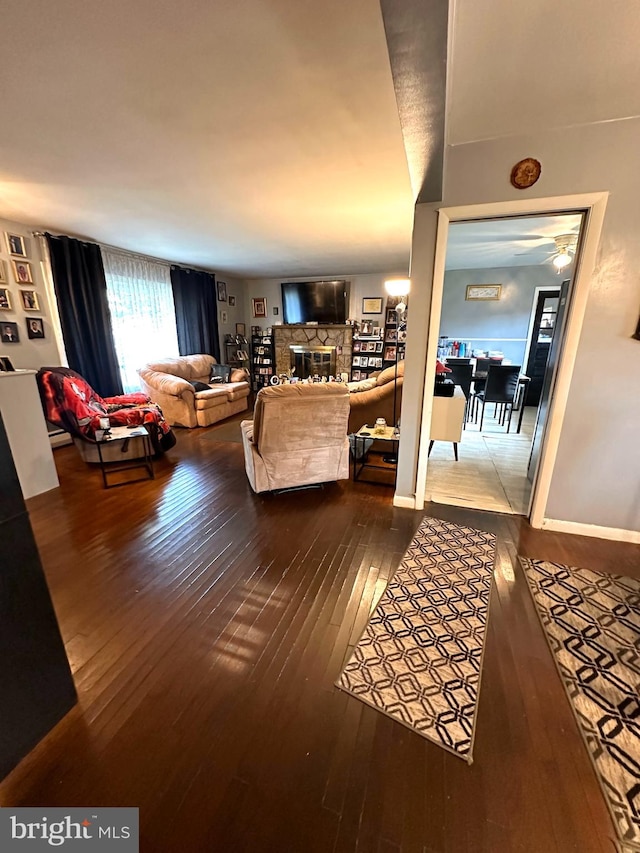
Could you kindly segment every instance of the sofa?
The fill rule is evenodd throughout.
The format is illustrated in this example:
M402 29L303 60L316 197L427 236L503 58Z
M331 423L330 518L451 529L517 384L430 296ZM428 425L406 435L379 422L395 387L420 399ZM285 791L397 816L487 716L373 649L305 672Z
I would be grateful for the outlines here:
M242 421L241 426L246 472L252 489L257 493L285 489L296 488L349 478L349 441L347 435L350 396L346 385L341 383L293 383L279 386L263 388L257 395L253 420Z
M250 390L247 372L244 368L232 369L229 383L210 384L211 368L218 363L215 358L206 353L159 360L148 364L138 369L142 390L160 406L168 422L173 426L189 428L209 426L247 409ZM207 389L197 390L197 386L207 385Z
M359 382L352 382L346 383L350 393L350 410L348 426L349 433L355 433L365 424L374 424L377 418L383 417L390 427L394 422L394 387L396 392L395 416L396 422L400 417L404 368L404 361L399 361L397 365L397 381L395 365L382 371L378 375Z

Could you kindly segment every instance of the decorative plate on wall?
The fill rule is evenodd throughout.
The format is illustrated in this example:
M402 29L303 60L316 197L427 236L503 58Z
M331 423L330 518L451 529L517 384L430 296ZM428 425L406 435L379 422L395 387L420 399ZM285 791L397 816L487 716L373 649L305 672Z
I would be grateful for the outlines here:
M541 165L539 161L533 158L527 157L516 163L511 172L510 180L512 185L519 189L525 189L531 187L539 179L541 172Z

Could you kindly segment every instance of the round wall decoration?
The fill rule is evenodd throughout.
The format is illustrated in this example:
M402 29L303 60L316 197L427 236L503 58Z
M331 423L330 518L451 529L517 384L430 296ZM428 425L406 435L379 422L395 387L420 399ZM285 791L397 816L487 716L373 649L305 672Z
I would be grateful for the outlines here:
M510 180L512 185L519 189L525 189L531 187L539 179L541 172L541 165L539 161L533 158L529 157L516 163L511 172Z

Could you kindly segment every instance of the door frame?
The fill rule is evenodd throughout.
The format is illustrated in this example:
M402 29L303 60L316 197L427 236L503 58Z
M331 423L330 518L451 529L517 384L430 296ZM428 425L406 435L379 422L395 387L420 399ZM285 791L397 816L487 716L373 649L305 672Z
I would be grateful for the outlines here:
M428 462L428 449L432 409L433 389L443 294L447 243L450 222L584 211L585 215L573 284L573 291L553 396L550 405L537 476L533 485L529 514L530 525L539 529L543 524L577 352L591 282L596 263L602 227L608 199L608 191L583 194L440 208L438 214L430 319L427 338L426 365L416 481L415 509L424 508Z

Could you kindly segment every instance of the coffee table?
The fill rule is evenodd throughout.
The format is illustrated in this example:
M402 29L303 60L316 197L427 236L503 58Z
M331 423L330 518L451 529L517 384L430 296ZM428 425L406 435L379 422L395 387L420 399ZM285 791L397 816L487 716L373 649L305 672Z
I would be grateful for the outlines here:
M107 430L97 430L95 436L103 482L105 489L125 485L147 479L154 479L151 439L147 429L144 425L137 425L133 428L128 426L112 427ZM105 461L103 456L102 449L107 443L119 442L123 443L122 451L126 452L129 440L140 439L142 444L143 456L123 463L116 463ZM131 479L127 479L117 483L108 484L108 475L110 475L137 468L144 469L147 475Z

